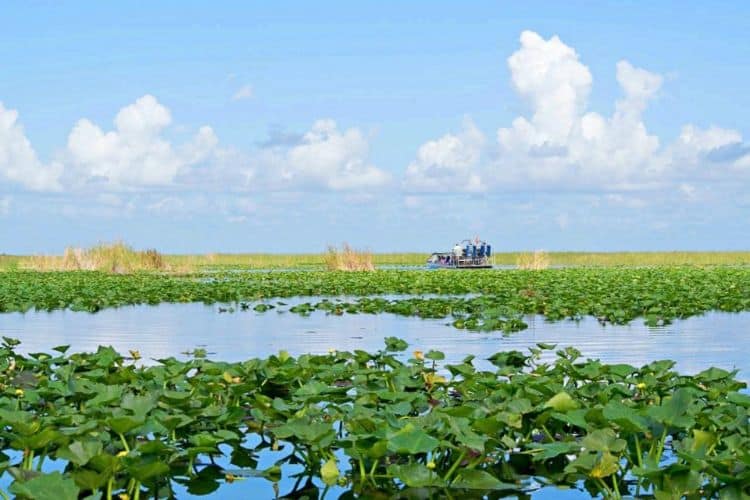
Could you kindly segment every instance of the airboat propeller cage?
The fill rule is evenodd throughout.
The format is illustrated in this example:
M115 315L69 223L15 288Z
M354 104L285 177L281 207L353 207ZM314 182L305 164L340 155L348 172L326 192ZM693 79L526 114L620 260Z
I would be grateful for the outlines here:
M472 240L467 239L462 241L460 245L464 248L464 256L471 256L472 258L483 257L491 257L491 245L485 241L476 239Z

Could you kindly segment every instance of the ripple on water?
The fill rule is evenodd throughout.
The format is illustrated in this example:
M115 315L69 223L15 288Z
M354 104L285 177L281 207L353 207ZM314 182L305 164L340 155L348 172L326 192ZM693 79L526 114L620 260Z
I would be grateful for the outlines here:
M448 362L455 362L470 354L480 359L500 350L516 349L524 351L539 342L577 347L585 357L597 358L605 362L641 365L657 359L675 359L677 370L688 373L695 373L711 366L740 370L740 379L750 380L750 358L746 354L750 349L750 313L712 313L675 322L663 327L647 327L638 319L627 325L600 325L593 317L575 321L548 322L541 316L526 317L529 329L509 335L466 332L448 325L448 320L426 320L389 314L365 314L334 316L318 310L306 317L291 313L242 311L220 315L218 305L188 304L163 304L156 306L142 305L103 310L95 314L67 311L0 314L0 334L21 339L23 351L43 351L60 344L70 344L73 350L95 350L98 345L111 345L121 352L137 348L146 359L172 356L205 345L214 358L232 361L269 355L283 349L294 355L305 353L326 353L329 349L350 350L356 349L375 350L382 348L384 337L393 336L405 339L413 349L444 351Z

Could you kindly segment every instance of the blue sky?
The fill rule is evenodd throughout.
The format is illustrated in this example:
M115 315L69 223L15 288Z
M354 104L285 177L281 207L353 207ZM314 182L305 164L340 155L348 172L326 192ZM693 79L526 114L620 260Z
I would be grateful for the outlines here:
M0 253L59 252L65 247L115 239L174 252L239 251L318 251L342 241L377 251L401 250L430 251L450 246L455 240L479 234L500 249L597 250L747 249L750 200L750 151L748 129L750 48L746 27L750 6L745 2L660 2L654 6L637 2L430 2L270 2L137 2L103 3L5 2L0 59Z

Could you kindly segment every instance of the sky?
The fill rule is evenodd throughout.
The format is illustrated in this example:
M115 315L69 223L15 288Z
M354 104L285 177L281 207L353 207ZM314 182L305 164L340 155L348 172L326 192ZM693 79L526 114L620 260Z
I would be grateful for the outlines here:
M458 240L480 236L500 251L543 249L551 251L750 250L750 124L748 2L550 2L394 2L135 2L51 2L4 1L0 37L0 253L59 253L67 246L121 240L140 248L157 248L166 252L317 252L343 242L377 252L447 250Z

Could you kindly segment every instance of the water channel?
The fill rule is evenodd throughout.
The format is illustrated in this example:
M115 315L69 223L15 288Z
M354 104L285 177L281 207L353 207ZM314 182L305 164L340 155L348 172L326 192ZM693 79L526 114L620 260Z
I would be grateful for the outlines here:
M0 314L0 334L21 340L23 352L47 351L57 345L70 344L73 351L92 351L99 345L110 345L122 353L137 348L145 359L167 357L204 346L215 360L238 361L253 357L263 357L285 349L293 355L305 353L325 353L332 348L340 350L376 350L383 347L383 338L390 336L402 338L414 349L444 351L447 363L455 362L470 354L480 359L502 350L524 350L540 342L576 347L587 357L600 359L604 362L641 365L657 359L673 359L679 372L692 374L712 366L740 369L739 378L750 382L750 313L729 313L711 312L660 327L646 327L639 318L626 325L601 325L596 319L587 317L580 321L547 322L543 316L526 316L527 330L508 335L469 332L455 329L445 320L424 319L386 314L346 314L337 317L318 310L307 316L273 310L262 313L243 311L220 313L221 305L185 304L163 304L156 306L142 305L103 310L95 314L67 311Z

